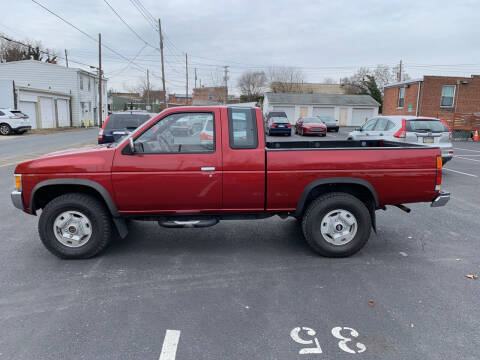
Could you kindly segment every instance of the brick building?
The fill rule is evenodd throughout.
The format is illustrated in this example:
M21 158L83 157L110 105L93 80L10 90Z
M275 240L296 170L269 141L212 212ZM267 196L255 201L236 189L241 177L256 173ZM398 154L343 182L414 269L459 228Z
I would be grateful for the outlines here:
M224 103L228 97L228 92L227 87L221 86L217 87L202 87L193 89L193 98L194 102L212 102Z
M468 114L480 112L480 75L473 75L469 77L425 76L421 79L412 80L391 84L384 88L383 115L411 115L437 117L448 120L452 120L457 114Z
M168 106L173 106L192 105L192 95L178 94L173 93L175 94L169 94L168 101Z

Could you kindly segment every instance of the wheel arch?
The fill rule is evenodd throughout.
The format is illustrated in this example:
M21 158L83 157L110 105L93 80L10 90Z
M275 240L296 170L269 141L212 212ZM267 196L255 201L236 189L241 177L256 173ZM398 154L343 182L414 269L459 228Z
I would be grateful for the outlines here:
M343 177L339 177L335 178L326 178L313 181L305 187L299 200L295 212L295 217L301 217L308 206L315 198L326 193L333 192L343 192L348 193L356 197L360 200L365 203L370 212L374 229L376 228L375 215L375 210L380 207L377 193L372 184L365 180L357 178Z
M46 202L50 201L54 198L65 193L72 192L76 192L87 193L95 196L102 200L114 218L120 216L116 206L108 191L99 183L88 179L63 178L61 179L53 179L42 181L35 185L30 196L30 202L29 206L31 214L36 215L36 210L44 206ZM55 192L51 194L46 193L49 190L54 190Z

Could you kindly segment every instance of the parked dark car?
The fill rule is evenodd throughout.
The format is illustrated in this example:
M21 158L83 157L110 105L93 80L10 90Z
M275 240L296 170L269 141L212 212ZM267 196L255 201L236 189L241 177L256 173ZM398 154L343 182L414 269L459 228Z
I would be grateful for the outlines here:
M265 117L265 125L267 126L270 121L270 119L276 117L276 118L281 117L287 119L288 122L288 118L285 112L277 111L276 112L272 111L273 112L268 112L266 116Z
M299 118L295 126L295 133L301 136L306 135L315 135L326 136L327 130L327 126L323 123L321 119L317 117L306 117L304 118Z
M116 142L117 141L130 133L146 121L152 118L152 114L145 112L136 112L133 111L129 112L115 112L108 116L98 134L98 143L100 144Z
M339 125L338 120L331 116L325 115L323 116L318 116L318 117L327 127L327 131L331 131L338 132L339 130Z
M266 126L266 132L269 136L274 135L284 135L291 136L291 125L286 117L271 117L269 122Z

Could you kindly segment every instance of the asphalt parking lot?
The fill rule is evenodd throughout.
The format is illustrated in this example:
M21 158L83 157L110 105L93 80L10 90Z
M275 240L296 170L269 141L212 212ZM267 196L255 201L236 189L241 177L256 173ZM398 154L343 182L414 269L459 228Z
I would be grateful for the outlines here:
M442 187L453 194L446 207L430 208L428 204L414 204L409 215L396 208L377 212L377 234L373 233L366 247L353 257L342 259L321 258L311 251L303 239L297 220L276 217L257 221L225 221L207 229L164 229L155 223L133 221L127 239L114 241L103 255L89 260L73 261L58 260L43 247L37 233L37 218L17 211L10 202L15 163L44 151L64 146L70 141L76 144L95 143L97 133L95 129L75 132L75 140L70 133L56 134L61 140L44 135L11 138L0 141L0 197L2 204L0 211L0 359L352 359L478 359L480 339L478 309L480 294L480 279L468 279L466 275L480 275L480 235L478 192L480 181L480 143L454 142L455 158L444 167ZM337 133L328 133L326 139L345 139L346 128ZM288 141L295 136L273 138Z

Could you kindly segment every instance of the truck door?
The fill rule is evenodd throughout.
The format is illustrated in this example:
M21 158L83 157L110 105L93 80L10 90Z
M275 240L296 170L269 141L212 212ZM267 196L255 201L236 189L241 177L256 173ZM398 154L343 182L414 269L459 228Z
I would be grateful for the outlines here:
M263 134L263 125L260 109L233 107L222 109L223 165L223 209L234 212L261 211L265 209L265 138Z
M131 154L126 153L125 149L117 149L112 168L112 180L117 206L121 213L196 213L220 210L222 205L222 178L220 109L215 109L210 111L178 111L172 110L140 134L134 138L135 152Z

